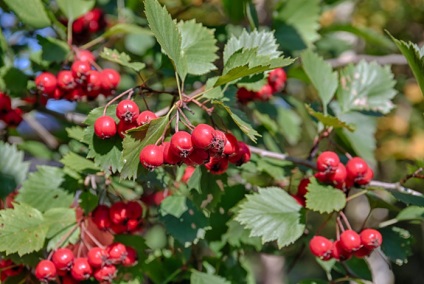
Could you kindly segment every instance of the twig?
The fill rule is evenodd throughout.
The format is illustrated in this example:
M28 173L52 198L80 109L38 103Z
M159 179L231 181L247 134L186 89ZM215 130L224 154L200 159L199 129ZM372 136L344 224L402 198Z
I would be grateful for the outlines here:
M262 157L267 157L274 158L280 160L285 160L290 161L296 164L303 165L310 168L315 169L316 169L316 166L314 162L307 160L302 159L295 157L290 156L286 154L284 154L273 152L266 150L253 146L249 146L250 151L253 153L257 154Z
M404 193L416 196L423 196L423 194L422 193L403 186L398 182L394 183L388 183L374 180L369 183L369 186L376 187L380 187L385 189L391 192L397 192Z

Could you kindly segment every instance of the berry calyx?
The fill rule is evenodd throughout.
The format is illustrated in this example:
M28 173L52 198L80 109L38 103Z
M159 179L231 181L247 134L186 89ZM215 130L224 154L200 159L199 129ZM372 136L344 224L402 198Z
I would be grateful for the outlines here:
M69 91L73 90L76 86L76 83L73 76L72 71L66 70L61 70L57 75L57 84L62 90Z
M191 138L191 134L185 131L177 131L172 137L170 143L170 150L177 156L183 158L187 158L193 150L193 146Z
M340 243L343 249L348 252L352 252L357 250L360 249L361 245L361 239L359 235L355 231L351 230L345 230L340 236Z
M92 269L88 262L87 258L76 258L72 267L71 272L72 277L76 280L81 281L88 279L91 275L92 273Z
M318 171L328 173L334 173L336 170L340 162L340 160L337 154L331 151L327 151L323 152L318 156L316 164Z
M310 240L309 245L309 247L312 254L319 258L323 260L328 260L331 258L332 254L332 249L333 243L328 239L322 236L315 236Z
M35 277L41 281L45 281L52 280L56 277L57 274L56 267L52 261L48 260L41 260L37 265L35 269Z
M125 258L126 258L127 254L126 246L121 243L113 243L106 248L106 251L108 255L108 261L109 261L114 264L122 262Z
M94 268L98 268L104 265L106 262L108 258L108 254L107 253L103 248L98 247L94 247L90 249L87 254L87 260L90 266Z
M69 270L72 266L74 258L74 254L73 253L70 249L66 248L60 248L53 253L52 257L52 261L57 269L60 270Z
M102 139L106 139L115 136L117 131L117 126L114 119L112 117L104 115L96 119L95 123L94 124L94 131L97 137L101 138Z
M140 161L143 166L148 170L152 170L162 165L164 161L163 152L163 147L155 145L148 145L142 149L140 153Z
M215 154L220 155L223 153L225 145L227 141L225 134L225 133L219 130L215 130L215 133L214 133L211 145L210 150L212 153L217 153Z
M368 168L367 164L362 158L358 157L354 157L347 162L346 167L347 174L347 178L354 181L355 182L359 179L363 178L367 172Z
M82 61L76 60L71 66L71 68L72 74L76 81L80 84L84 83L86 81L91 69L91 64L86 61Z
M360 234L361 244L365 247L371 250L377 248L381 245L383 240L382 236L380 232L374 229L364 229Z
M116 115L120 120L125 122L128 123L136 122L137 117L139 114L139 108L137 104L134 101L125 99L127 100L122 100L117 106L116 111Z
M94 278L101 283L105 283L103 282L109 283L115 278L117 271L116 267L113 265L107 265L103 266L94 272Z
M221 174L225 172L228 168L229 163L228 158L224 157L216 156L211 156L208 163L205 164L205 166L211 174Z

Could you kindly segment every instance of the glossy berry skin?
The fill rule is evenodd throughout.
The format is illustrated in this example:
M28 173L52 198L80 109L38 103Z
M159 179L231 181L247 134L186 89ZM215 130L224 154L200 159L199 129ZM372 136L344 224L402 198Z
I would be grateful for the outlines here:
M368 169L368 165L367 164L362 158L358 157L351 158L346 164L347 178L352 180L356 182L356 180L362 178L366 173Z
M112 233L118 234L122 234L126 232L127 231L127 227L125 223L124 222L122 223L117 223L119 224L113 223L112 222L110 229L114 232Z
M229 133L225 133L226 139L226 143L224 147L223 154L227 156L228 157L236 156L239 150L239 144L237 139L233 134Z
M105 265L107 266L103 266L94 272L94 277L99 283L103 283L105 282L110 283L116 275L117 271L116 267L113 265Z
M350 258L352 254L349 252L345 251L341 245L340 240L336 240L333 244L332 249L332 258L336 259L337 260L342 261L346 260Z
M101 76L99 71L95 70L90 70L88 74L87 73L86 85L86 89L89 94L92 95L95 93L97 94L100 93L101 89Z
M74 254L73 253L70 249L66 248L60 248L54 252L51 259L55 266L57 270L69 270L72 266L74 258Z
M271 98L273 94L273 90L271 86L269 84L265 84L260 90L255 93L254 98L261 101L267 101Z
M191 140L194 147L197 148L206 150L210 148L215 134L215 130L212 126L205 124L198 124L193 130L191 136Z
M130 201L126 204L126 208L127 214L128 219L137 219L142 217L143 209L139 202L135 201Z
M55 76L51 73L47 72L42 73L36 77L35 82L36 85L39 91L45 94L49 95L53 94L57 86L57 80Z
M170 143L170 149L175 155L180 157L183 158L187 158L193 150L193 146L191 138L191 134L185 131L177 131L172 137Z
M339 163L335 172L331 174L329 174L328 178L331 183L337 188L342 189L344 185L345 181L347 177L347 174L345 166L341 163Z
M128 233L134 232L138 230L141 224L142 223L138 220L140 219L128 219L126 222L125 227L125 231L130 232Z
M285 72L283 68L279 68L272 70L269 74L267 80L268 80L268 84L272 87L274 93L279 92L284 88L287 78L286 72Z
M334 173L336 170L340 162L340 160L337 154L331 151L327 151L323 152L318 156L316 164L318 171L328 173Z
M228 168L229 163L228 158L224 157L215 156L211 156L208 163L205 164L206 169L211 173L214 174L221 174L225 172Z
M76 60L83 61L81 62L86 62L90 63L95 61L95 57L94 57L93 53L87 50L79 50L76 54Z
M87 254L87 260L89 264L92 268L98 268L104 265L106 262L108 258L108 254L107 253L103 248L98 247L94 247L90 249Z
M149 123L152 119L156 119L157 117L155 113L151 111L145 110L145 111L140 112L136 120L137 121L137 125L141 126L142 125Z
M237 154L236 155L229 158L229 161L234 164L238 166L239 166L250 161L251 153L249 147L243 142L239 141L238 143L239 145L239 149Z
M109 229L111 225L111 221L109 215L109 209L110 208L105 205L98 205L94 211L92 213L92 220L97 226L100 230L105 230Z
M113 243L106 248L106 250L108 254L108 261L109 261L114 264L115 264L119 263L123 261L127 255L126 246L121 243Z
M109 89L116 89L119 84L120 80L120 74L116 71L112 69L103 69L105 70L101 71L102 83L102 88L106 90Z
M131 248L133 247L126 246L127 255L126 256L122 262L122 265L128 267L133 266L137 263L138 259L138 255L135 249Z
M61 70L63 71L59 71L57 75L57 84L61 89L66 91L70 91L76 87L76 84L75 79L73 76L72 71L66 70Z
M308 178L303 178L300 182L297 189L297 195L303 197L306 195L307 191L307 186L309 185L310 181L310 179Z
M73 77L76 79L78 83L82 83L85 82L91 70L91 66L89 62L76 60L76 62L75 60L71 66L71 69Z
M117 126L114 119L112 117L104 115L96 119L96 120L94 124L94 131L97 137L101 138L102 139L107 139L116 135L117 131Z
M41 260L37 265L35 269L35 274L36 278L42 281L51 280L53 280L56 276L57 275L56 268L53 262L49 260Z
M134 101L125 99L127 100L122 100L117 106L116 111L116 115L120 120L125 122L128 123L136 122L137 116L138 116L140 111L138 106Z
M148 170L152 170L162 165L164 161L163 156L163 147L154 145L148 145L142 149L140 153L140 161L143 166Z
M14 109L12 109L3 116L3 121L10 127L17 127L22 121L23 120L22 115L22 110L18 108Z
M175 165L180 163L182 159L178 156L172 151L170 149L170 142L168 141L165 142L164 141L162 145L163 149L163 160L164 164Z
M236 95L237 99L241 104L245 104L253 100L255 96L255 92L248 90L245 88L243 87L238 89Z
M343 249L348 252L352 252L357 250L360 249L361 245L361 239L359 235L355 231L351 230L345 230L340 236L340 243Z
M117 224L122 223L126 220L128 219L127 211L127 207L125 203L121 201L120 201L112 204L109 210L109 215L111 222Z
M202 149L198 148L194 148L192 152L190 154L188 158L184 159L184 162L188 165L193 165L191 166L198 165L202 165L208 162L210 158L209 151Z
M92 269L88 262L87 258L76 258L74 261L73 268L72 266L71 273L72 277L76 280L81 281L88 279L92 274Z
M382 236L380 232L374 229L363 229L365 230L361 231L360 236L361 242L363 246L371 250L381 246L383 240Z
M323 260L329 260L331 257L332 248L333 244L330 240L324 237L320 236L314 236L310 241L309 246L311 253L317 257L318 257Z
M117 125L117 131L119 136L123 139L125 138L126 132L127 131L136 127L137 127L137 124L134 122L130 123L126 123L126 122L122 120L121 119Z

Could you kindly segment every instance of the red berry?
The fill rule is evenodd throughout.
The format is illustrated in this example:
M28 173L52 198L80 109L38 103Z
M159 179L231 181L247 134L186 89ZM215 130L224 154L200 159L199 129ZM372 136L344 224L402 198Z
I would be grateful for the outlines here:
M170 142L166 141L165 143L164 141L162 145L163 149L163 162L166 164L173 165L177 164L181 162L181 158L175 154L174 153L174 152L170 150Z
M162 165L164 161L163 156L163 147L154 145L148 145L142 149L140 153L140 161L143 166L148 170L152 170Z
M101 138L102 139L106 139L115 136L117 131L117 126L114 119L112 117L104 115L96 119L95 123L94 124L94 131L97 137Z
M57 84L61 89L66 91L70 91L76 87L76 84L75 79L73 76L72 71L66 70L61 70L57 75Z
M3 281L8 277L12 277L21 274L24 268L22 265L18 265L14 263L9 259L3 259L1 260L0 261L0 277L1 281Z
M71 66L72 75L79 84L81 84L86 81L91 70L91 66L89 62L85 61L81 61L77 60L76 62L75 60Z
M268 76L268 84L272 87L273 91L273 93L279 92L284 88L287 78L286 72L282 68L278 68L271 71Z
M117 131L119 136L123 139L124 139L127 131L136 127L137 127L137 124L135 122L131 123L126 123L126 122L122 120L121 119L117 125Z
M95 70L90 70L92 71L89 71L86 82L86 88L89 96L97 96L101 91L101 77L100 72Z
M254 93L255 94L254 97L255 99L263 101L267 101L272 97L273 91L272 87L268 84L265 84L260 90Z
M303 197L306 195L307 191L307 186L309 185L310 181L310 179L308 178L303 178L300 182L297 189L297 195Z
M169 191L158 191L153 194L153 204L156 204L154 205L159 206L165 198L171 194Z
M56 276L57 275L56 268L53 262L49 260L41 260L37 265L35 269L35 274L36 278L42 281L44 281L53 280Z
M119 84L120 80L120 74L116 71L112 69L103 69L105 70L101 71L102 83L102 87L104 90L115 89L116 89Z
M127 254L126 256L122 262L122 265L127 267L132 266L133 266L137 263L138 257L136 250L131 247L127 246L126 247Z
M318 171L328 173L334 173L336 170L340 162L340 160L337 154L331 151L327 151L323 152L318 156L316 164Z
M92 268L98 268L104 265L106 262L108 258L108 255L105 249L98 247L94 247L90 249L87 254L87 260L89 264Z
M369 167L368 168L364 176L360 177L355 180L355 183L359 185L365 185L369 183L373 178L374 174L373 170Z
M87 258L76 258L74 261L73 268L72 266L71 273L72 277L76 280L81 281L88 279L91 275L92 273L92 269L88 262Z
M360 236L361 242L363 246L369 249L374 249L380 246L381 245L383 240L380 232L374 229L364 229L360 234Z
M324 183L328 183L330 182L329 177L331 175L325 172L316 172L314 175L314 176L319 182Z
M193 150L193 146L190 133L183 131L177 131L172 137L170 143L170 150L176 155L182 158L187 158L189 155Z
M210 150L212 153L217 153L215 154L220 155L223 153L224 149L225 146L227 142L227 137L226 139L225 133L219 130L215 130L215 133L214 133L211 145Z
M22 115L22 110L18 108L14 109L12 109L3 116L3 121L10 127L17 127L22 121L23 120Z
M110 219L113 223L117 224L122 223L128 219L127 211L127 207L125 203L121 201L113 203L109 210L109 213Z
M333 243L329 240L327 238L320 236L315 236L310 240L309 247L312 254L319 258L323 260L328 260L331 258L332 254L332 249Z
M346 167L347 174L347 178L356 182L357 179L360 179L367 173L368 167L367 163L361 158L359 157L354 157L347 162Z
M109 207L108 207L104 205L98 205L94 211L92 213L92 220L97 226L100 230L107 230L111 225L111 221L109 215Z
M112 223L110 229L111 229L113 233L118 234L122 234L126 232L127 232L127 227L124 221L123 223L115 224L117 223Z
M127 214L128 219L138 219L142 217L143 209L139 202L135 201L129 201L126 205Z
M300 206L305 207L306 205L306 201L304 197L297 195L292 195L292 196Z
M368 256L372 253L373 249L368 248L364 246L363 246L358 250L353 252L353 255L358 258L363 258Z
M251 153L249 147L243 142L239 141L238 144L239 144L239 148L238 153L234 156L229 158L229 161L234 164L238 166L239 166L250 161Z
M60 270L69 270L73 264L74 256L73 252L70 249L66 248L60 248L53 253L52 257L52 261L57 269Z
M137 104L134 101L125 99L127 100L123 100L117 105L116 112L116 116L122 121L126 121L124 122L128 123L136 122L137 117L139 114L139 108Z
M95 61L95 57L94 56L90 51L86 50L79 50L76 54L76 60L77 60L90 63L90 64Z
M209 152L206 150L198 148L194 148L192 152L190 154L184 161L187 165L202 165L208 162L210 157Z
M334 242L332 248L332 257L337 260L342 261L349 259L351 256L351 252L345 251L340 242L340 240L338 240Z
M126 226L125 231L129 232L132 233L130 232L134 232L140 227L141 221L140 223L139 219L130 219L126 222Z
M236 95L237 99L241 104L245 104L249 102L250 101L252 101L255 95L255 92L250 91L243 87L241 88L239 88Z
M11 110L11 99L7 94L0 92L0 117L3 114L5 114Z
M239 144L237 139L233 134L229 133L225 133L226 138L226 142L224 147L223 154L227 156L228 157L236 156L239 150Z
M112 263L116 264L121 262L126 258L127 254L126 247L121 243L113 243L106 248L106 250L108 254L108 260Z
M113 265L105 265L107 266L103 266L94 272L94 278L101 283L111 283L111 281L115 278L117 271L116 267Z
M136 121L139 126L149 123L152 119L156 119L157 118L156 114L150 111L146 110L147 111L142 111L138 116Z
M228 164L229 164L228 158L224 157L215 156L211 156L208 163L205 164L205 166L211 174L221 174L225 172L228 168Z
M201 149L205 149L205 150L210 148L215 134L215 130L212 126L205 124L198 124L193 130L191 136L191 140L194 147Z
M331 183L337 188L342 189L346 179L347 175L345 166L341 163L339 163L335 172L331 174L329 174L328 178Z
M72 277L73 276L67 274L67 275L62 276L61 283L64 284L76 284L80 282L76 280Z
M192 166L187 166L181 179L181 180L183 183L187 183L188 181L191 177L196 168Z
M57 80L55 76L51 73L47 72L42 73L36 77L35 82L36 85L39 91L43 93L48 95L52 95L54 92L57 86Z
M352 252L358 250L361 246L361 239L359 235L355 231L351 230L346 230L341 234L340 238L340 242L343 249L348 252Z

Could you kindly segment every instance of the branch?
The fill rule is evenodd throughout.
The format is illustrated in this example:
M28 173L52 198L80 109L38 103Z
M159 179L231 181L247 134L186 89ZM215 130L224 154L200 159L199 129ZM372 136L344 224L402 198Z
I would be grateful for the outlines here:
M38 135L47 145L50 149L56 149L59 145L59 143L55 137L41 124L33 117L29 114L24 114L23 117L24 120Z
M416 196L423 196L423 194L419 192L403 186L398 182L394 183L388 183L374 180L369 183L369 186L380 187L385 189L391 192L397 192L404 193Z
M404 56L400 54L394 54L382 56L361 55L353 53L343 53L340 57L326 60L331 66L335 68L344 66L350 63L357 63L361 61L361 60L378 62L378 64L385 65L389 64L390 65L404 65L408 64Z

